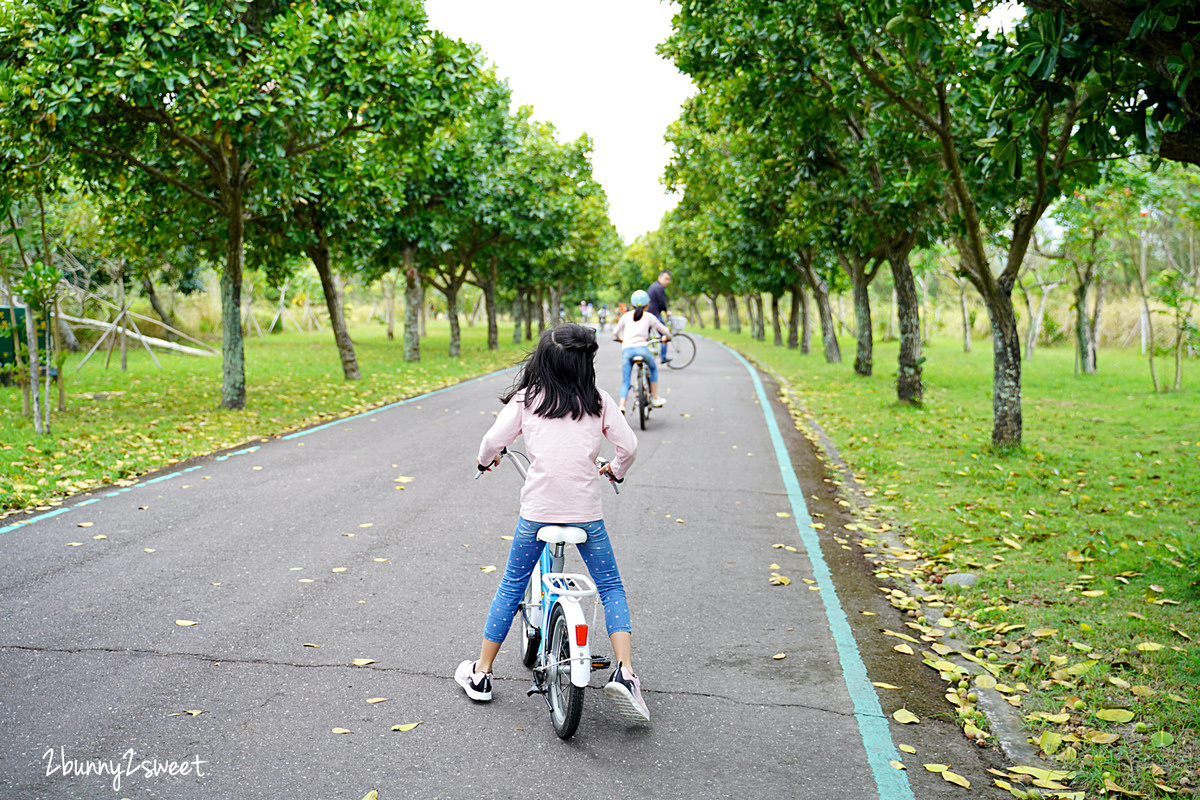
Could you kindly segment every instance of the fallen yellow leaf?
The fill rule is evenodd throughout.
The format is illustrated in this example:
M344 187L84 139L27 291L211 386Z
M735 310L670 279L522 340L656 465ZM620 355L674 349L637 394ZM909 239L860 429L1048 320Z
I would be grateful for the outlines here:
M1162 649L1163 645L1153 642L1146 641L1138 644L1136 647L1139 651L1146 652L1154 652Z
M776 516L780 518L788 518L792 515L786 512L776 512Z
M373 523L363 523L358 526L361 528L368 528L373 526Z
M412 723L405 723L392 726L391 730L394 731L406 732L414 729L423 723L423 721Z
M890 766L898 770L904 770L906 769L905 765L901 762L893 759L889 761Z
M321 646L320 645L312 643L305 643L301 646L306 647L318 648Z
M906 744L898 744L898 749L905 753L912 754L917 753L916 748Z
M874 686L879 688L895 690L902 688L888 683L880 682L873 682Z
M180 619L175 621L175 625L185 627L197 625L199 622L188 620L184 620Z
M931 772L938 773L942 773L949 769L949 765L937 764L927 764L923 765L925 769Z
M894 650L907 655L913 655L914 653L913 649L907 644L902 643L893 647Z
M496 570L496 565L489 565L480 568L482 572L486 573L490 573Z
M400 483L407 483L411 482L415 480L413 477L403 476L395 478L395 482Z
M347 571L347 567L338 567L336 568L332 568L331 572L336 573L341 573Z
M956 773L946 770L941 773L942 778L946 781L962 787L966 789L970 789L972 784L964 777Z
M919 723L919 719L916 715L904 708L902 708L893 713L893 719L900 723L905 724Z
M366 701L370 704L376 704L389 701L391 698L379 697L370 698Z
M338 727L334 727L331 732L335 734L348 734L352 732L348 729Z
M786 653L778 653L771 657L775 660L781 660L785 658L786 658Z
M85 528L93 526L95 524L92 522L82 522L77 524L78 527Z
M352 660L352 664L356 666L365 666L374 663L376 663L374 659L362 658L356 658Z

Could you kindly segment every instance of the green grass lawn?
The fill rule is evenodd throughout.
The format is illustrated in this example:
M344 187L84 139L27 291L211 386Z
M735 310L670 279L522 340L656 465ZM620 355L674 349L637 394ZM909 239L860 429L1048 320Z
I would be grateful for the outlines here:
M76 373L81 355L67 360L67 413L51 412L51 436L35 436L31 420L21 416L21 389L0 387L0 512L27 508L100 485L123 481L182 460L408 397L508 366L523 357L525 345L511 345L511 331L503 332L500 351L487 351L485 328L463 328L462 356L448 358L448 323L430 323L430 336L422 342L421 362L404 362L402 340L388 341L381 327L369 325L352 331L364 380L345 382L330 333L290 333L246 338L247 406L241 413L220 410L221 359L159 353L160 370L142 348L128 350L128 371L120 371L116 354L107 370L100 352Z
M971 572L981 576L975 587L951 598L971 628L978 658L993 653L1003 682L1023 684L1029 692L1014 692L1025 714L1070 712L1063 722L1029 719L1035 736L1045 728L1047 755L1080 772L1079 781L1100 789L1106 771L1122 786L1166 798L1155 782L1180 790L1200 777L1192 772L1200 761L1200 647L1200 613L1200 392L1200 363L1185 365L1184 391L1154 395L1145 359L1137 351L1101 352L1099 375L1075 376L1071 349L1040 349L1023 366L1024 447L1003 455L992 448L991 342L978 342L970 355L950 340L935 341L926 349L924 406L902 407L895 400L896 342L877 344L874 376L865 379L852 373L853 342L842 342L846 362L828 365L820 354L806 355L710 328L705 333L730 344L779 376L797 403L823 427L875 505L870 515L891 522L921 555L915 572L931 594L948 572ZM1105 709L1129 710L1129 723L1105 721ZM1092 731L1120 736L1112 743L1094 744ZM883 580L899 573L889 566L878 573Z

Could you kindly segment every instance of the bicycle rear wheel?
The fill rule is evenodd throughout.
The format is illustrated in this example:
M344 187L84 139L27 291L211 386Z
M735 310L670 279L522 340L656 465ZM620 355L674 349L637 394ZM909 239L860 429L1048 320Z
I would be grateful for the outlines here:
M557 603L552 613L549 631L550 641L548 656L550 664L547 670L547 689L550 701L552 724L558 737L565 740L574 734L580 722L584 697L583 688L574 685L571 680L571 670L578 667L570 662L569 632L565 614ZM590 669L590 664L581 668Z
M637 387L639 422L641 430L645 430L647 421L650 411L650 407L648 368L643 364L638 366Z
M668 353L670 360L666 363L669 368L677 370L685 368L694 360L696 349L694 340L688 335L684 333L672 334L671 340L667 344Z
M520 617L521 627L519 642L520 655L522 662L526 667L531 668L536 664L541 641L542 603L541 578L541 565L538 561L534 566L522 600Z

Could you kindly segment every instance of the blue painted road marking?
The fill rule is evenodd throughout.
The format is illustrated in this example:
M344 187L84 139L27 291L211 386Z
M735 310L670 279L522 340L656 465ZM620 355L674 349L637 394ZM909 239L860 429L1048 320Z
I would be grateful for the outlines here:
M867 757L881 800L914 800L911 788L903 772L892 767L889 762L899 758L890 735L888 724L858 651L850 626L839 600L797 478L767 395L755 368L740 354L726 347L747 369L753 381L777 458L784 485L790 501L795 522L824 604L828 622Z

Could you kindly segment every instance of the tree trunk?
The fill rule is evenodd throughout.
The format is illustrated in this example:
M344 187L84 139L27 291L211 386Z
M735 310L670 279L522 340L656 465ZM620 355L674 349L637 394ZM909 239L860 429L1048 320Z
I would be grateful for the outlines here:
M797 273L812 291L817 308L821 327L824 355L827 363L840 363L842 359L835 329L827 282L820 277L812 266L810 254L798 253L794 267ZM802 352L807 352L806 343L802 340ZM807 314L806 303L801 313Z
M57 290L51 306L45 310L46 322L50 334L48 344L56 354L64 352L60 321L58 317ZM48 266L52 264L52 256L46 224L46 217L43 192L39 187L35 192L35 198L38 205L41 236L43 252L43 263ZM58 398L58 408L60 412L66 412L65 393L65 373L60 362L55 376ZM44 412L45 419L44 429L46 433L50 433L49 418L49 390L47 385ZM48 351L47 356L47 371L50 369L52 362ZM49 379L49 372L47 372L47 384Z
M24 362L19 342L19 335L16 311L16 302L7 268L7 264L3 259L3 253L0 249L0 278L9 301L9 309L11 332L13 342L14 362L13 371L14 379L23 389L23 402L22 417L29 417L31 410L30 386L28 380L28 373L24 368ZM17 233L18 227L10 208L8 216L21 265L25 267L25 256Z
M360 380L362 376L357 363L354 346L347 329L341 296L335 283L330 261L330 252L325 231L317 229L316 234L316 242L305 247L307 254L312 261L320 278L328 312L345 380Z
M226 260L221 278L222 316L222 346L223 376L221 408L233 410L244 409L246 401L244 342L241 325L241 295L244 266L244 223L243 198L236 189L227 209L227 235Z
M512 316L514 324L512 339L513 344L520 344L522 333L522 315L521 311L522 303L522 294L519 288L515 294L512 304Z
M1147 278L1147 245L1143 236L1141 242L1141 256L1137 271L1139 291L1142 301L1143 352L1148 355L1148 361L1154 392L1158 393L1161 389L1156 375L1155 358L1155 343L1146 284Z
M792 284L789 288L791 295L791 301L788 324L788 328L787 349L798 349L799 345L800 307L802 289L798 282Z
M705 327L705 324L699 308L698 303L695 297L689 297L689 307L692 318L702 331Z
M713 324L715 330L721 330L719 299L719 293L714 293L709 296L713 313Z
M28 377L29 383L32 388L32 416L35 434L44 434L41 411L41 398L39 380L39 339L35 311L33 307L27 303L25 316L26 338L28 346Z
M498 314L496 304L496 287L498 283L498 266L497 259L494 255L489 261L488 272L488 279L482 287L486 309L487 319L487 345L489 350L498 350Z
M405 284L405 312L403 337L404 349L404 361L409 362L420 362L420 319L422 302L421 291L421 282L414 263L415 247L410 245L403 248L402 253Z
M388 341L394 341L395 315L395 304L397 281L397 275L393 272L389 272L385 277L383 283L385 292L386 312L386 337Z
M545 287L538 286L536 295L537 303L538 332L539 336L546 329L546 324Z
M839 251L837 257L852 284L854 307L856 322L855 338L857 342L854 370L858 375L869 376L873 373L873 328L869 292L869 285L877 274L880 261L876 256L851 256Z
M130 319L127 315L129 305L124 286L124 269L117 276L117 284L119 292L119 302L121 311L116 321L118 328L118 346L120 357L120 367L122 372L126 372L128 368L127 361L127 342L128 338L125 334L126 324ZM124 267L124 259L121 266Z
M993 393L993 405L994 423L992 438L993 445L1003 448L1016 447L1021 444L1023 426L1021 400L1021 342L1011 297L1011 286L1006 292L1003 286L998 286L995 295L985 298L992 330L994 362Z
M535 300L531 286L523 292L523 312L525 332L524 337L527 342L532 341L532 334L533 308L532 304Z
M781 326L780 303L780 297L778 293L772 291L771 296L771 308L774 338L773 341L774 346L783 347L783 340Z
M1098 371L1099 326L1103 304L1104 290L1105 285L1101 275L1095 282L1096 290L1092 313L1089 321L1090 337L1093 349L1092 358L1094 367Z
M447 302L447 313L450 325L450 339L448 352L450 357L457 357L461 355L461 332L459 318L458 298L459 286L452 283L444 292Z
M964 353L970 353L972 350L972 322L969 311L967 299L967 285L965 282L960 285L960 306L962 318L963 330L963 349Z
M868 288L865 282L860 281L854 286L853 293L857 330L856 335L857 343L854 369L857 374L864 376L871 376L873 369L873 333L869 293Z
M741 334L741 323L736 294L731 293L727 295L728 325L730 332Z
M154 310L167 327L164 338L170 341L178 341L178 336L170 329L180 327L173 316L163 304L150 277L145 275L142 279L142 287Z
M912 246L906 237L899 245L889 248L888 259L893 278L895 303L894 307L897 318L900 342L898 359L897 398L900 403L919 404L923 401L922 337L920 321L920 300L918 296L909 258Z

